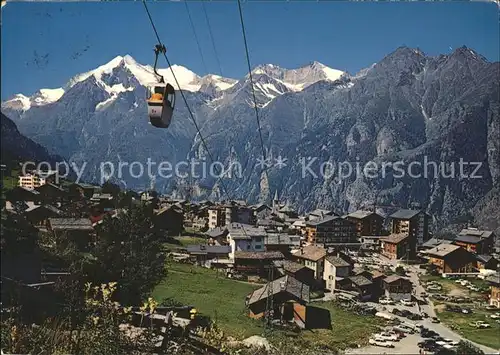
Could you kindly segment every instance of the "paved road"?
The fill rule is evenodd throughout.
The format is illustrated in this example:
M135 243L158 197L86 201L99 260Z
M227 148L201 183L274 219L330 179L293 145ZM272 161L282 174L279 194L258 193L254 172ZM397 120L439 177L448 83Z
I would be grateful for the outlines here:
M345 354L419 354L420 350L417 344L424 339L418 334L411 334L404 338L398 342L394 342L395 348L386 348L374 346L369 346L362 348L348 350ZM455 341L466 340L461 336L440 323L432 323L429 317L420 321L411 321L406 318L394 316L404 322L415 324L422 324L423 326L436 332L443 338ZM387 305L381 305L377 303L367 302L378 310L393 315L391 312L394 307L401 309L406 309L415 313L425 312L431 317L437 316L436 315L432 304L420 305L416 305L409 307L399 304L395 306ZM416 267L410 265L408 276L415 286L415 294L418 296L422 292L426 292L420 283L418 277L420 270ZM467 340L479 348L487 354L499 354L499 349L494 349Z

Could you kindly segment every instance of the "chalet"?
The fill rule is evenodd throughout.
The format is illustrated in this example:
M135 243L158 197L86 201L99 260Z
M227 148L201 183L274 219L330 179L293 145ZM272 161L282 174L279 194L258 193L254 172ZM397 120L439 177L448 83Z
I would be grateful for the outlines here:
M306 222L306 235L308 243L315 244L323 244L325 247L344 243L356 243L357 239L356 224L337 216L328 216L322 219L310 221Z
M255 221L256 220L268 219L271 215L272 210L271 207L270 207L265 204L260 204L253 207L254 217Z
M343 279L348 278L352 270L352 264L338 256L330 255L325 257L325 264L324 269L323 278L325 282L326 288L332 292L336 289L336 281Z
M93 195L100 192L101 188L101 187L89 184L81 183L73 183L68 186L68 192L69 196L73 199L88 199L92 198Z
M350 283L350 289L356 291L360 300L370 300L373 296L373 288L374 290L373 282L368 278L364 276L360 275L350 276L348 279Z
M453 244L443 244L429 250L421 252L428 258L429 263L435 266L440 273L463 273L472 272L475 270L476 262L474 255L463 248Z
M495 240L495 236L493 232L489 231L479 230L475 228L467 228L469 229L464 229L453 239L453 243L462 247L466 249L467 251L478 254L489 254L493 253L493 249Z
M306 304L310 301L309 286L301 282L290 276L285 276L269 283L248 295L245 303L249 310L249 316L254 319L263 319L266 315L266 310L269 304L268 297L272 296L273 313L273 318L285 321L292 321L302 328L306 328Z
M183 228L183 219L184 219L182 210L174 206L167 206L157 211L154 216L153 220L155 228L165 232L172 236L178 235L182 232Z
M308 213L306 216L307 221L321 220L329 216L338 216L335 212L327 210L321 209L317 209L313 211Z
M51 183L47 183L35 188L35 190L39 192L41 201L48 203L62 202L68 195L67 191L56 185Z
M278 270L282 275L287 275L293 277L298 280L310 286L316 285L316 281L314 275L314 271L302 264L297 263L289 260L279 260L274 263Z
M25 210L24 213L26 219L30 221L33 225L38 226L46 226L48 222L49 218L57 218L63 216L63 212L57 208L51 205L33 205Z
M58 238L64 237L74 242L78 246L80 250L86 250L92 240L94 230L90 219L86 218L49 218L47 228L51 232Z
M312 245L301 248L301 249L296 252L292 254L292 259L297 262L304 265L310 269L314 270L314 275L317 280L323 280L324 262L326 255L326 251L324 248Z
M208 239L208 243L214 245L220 245L226 243L227 243L227 239L228 231L226 227L215 227L217 228L206 230L205 234Z
M355 224L358 237L365 236L377 236L381 235L382 231L382 226L384 221L384 217L376 213L377 212L359 210L351 213L346 216L347 219Z
M228 227L227 242L231 247L231 252L229 256L232 260L236 251L257 252L265 252L264 239L266 233L263 228L256 227L249 225L245 225L237 223L231 223Z
M415 238L418 245L422 244L430 238L429 227L430 216L425 211L417 210L400 209L390 216L391 222L391 232L394 234L398 234L403 233L407 234L411 237Z
M270 267L274 268L274 262L277 260L282 260L285 258L281 252L257 252L235 251L232 259L234 260L234 267L235 271L245 273L260 275L264 277L268 276Z
M399 276L395 275L391 275L386 277L383 281L382 286L386 296L394 300L395 301L399 301L404 299L411 300L412 290L412 283L409 279Z
M292 248L300 246L300 237L292 235L277 233L267 233L264 239L265 251L281 251L285 255L289 255Z
M383 282L387 276L383 273L378 271L372 271L371 274L371 278L370 278L373 284L373 297L377 299L382 295L384 291L383 288Z
M291 224L290 229L293 230L297 231L297 234L304 234L306 230L306 223L305 219L297 219Z
M203 266L209 262L213 260L216 262L220 259L224 259L225 261L228 257L230 250L230 246L222 246L200 245L188 245L187 248L187 252L191 257L195 259L198 265Z
M33 189L29 189L21 186L17 186L5 192L5 196L7 201L15 202L22 201L31 201L35 203L41 203L41 196L39 192Z
M496 270L498 266L498 260L494 257L491 255L478 255L476 254L477 269L480 270L487 269L492 270Z
M490 276L486 278L486 280L490 285L490 292L489 304L500 309L500 274L496 272L496 274Z
M371 280L372 276L372 273L366 269L362 267L354 267L352 271L353 275L358 276L363 276Z
M298 213L288 205L286 205L277 210L277 215L279 219L285 220L291 218L296 218L298 217Z
M386 237L381 238L382 250L382 254L383 254L390 259L395 260L404 258L405 259L414 259L416 252L416 242L413 236L406 233L401 233L397 234L392 234Z
M258 220L256 224L258 227L262 227L269 231L281 231L285 228L285 224L282 222L271 219L264 219L262 220Z
M419 245L419 250L428 250L434 248L439 245L444 244L452 244L452 241L446 239L436 238L432 238L430 239L420 246Z

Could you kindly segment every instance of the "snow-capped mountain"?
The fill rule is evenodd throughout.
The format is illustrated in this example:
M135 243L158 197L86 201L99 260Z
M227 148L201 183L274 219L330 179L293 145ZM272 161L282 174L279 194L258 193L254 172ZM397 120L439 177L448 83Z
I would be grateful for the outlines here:
M249 75L236 79L207 75L202 77L181 66L172 66L189 106L189 112L182 99L178 96L171 126L165 130L152 128L147 115L145 85L156 81L151 67L139 64L129 56L119 57L94 70L74 77L59 91L40 91L44 96L18 96L2 104L2 112L15 121L21 133L48 148L50 153L63 153L67 159L79 164L86 163L86 179L99 179L101 162L111 162L117 168L119 162L168 162L173 165L192 158L210 163L208 152L191 119L191 112L213 158L227 166L236 160L243 169L243 177L225 179L225 186L234 198L244 198L252 202L272 196L276 190L299 210L326 208L349 212L372 202L376 196L380 205L396 204L404 208L417 201L433 216L435 225L444 225L472 211L477 218L495 228L500 216L491 213L500 193L499 63L491 63L468 47L459 48L449 55L428 56L416 49L401 47L367 68L351 76L316 62L297 69L285 69L275 65L259 65L252 70L253 86L257 101L261 132L257 126ZM424 157L433 162L482 162L479 179L450 179L437 174L425 178L395 177L392 171L379 172L377 179L355 174L341 181L322 178L316 166L325 161L334 164L349 161L404 162L421 161ZM110 175L124 186L137 189L149 188L151 182L147 174L137 179L126 169ZM272 166L268 171L269 179L255 164L262 154L260 132L268 156L274 162L279 156L287 159L285 167ZM209 188L200 198L214 197L222 190L215 177L195 178L195 184ZM156 176L156 189L167 193L175 190L179 179L169 178L162 179ZM312 167L318 178L303 173L303 160L317 156L317 164ZM168 68L159 71L175 87Z
M3 108L24 111L28 110L33 106L41 106L58 101L69 89L91 77L95 78L97 84L101 86L107 93L106 99L96 105L96 109L101 109L118 98L119 94L128 91L132 91L141 86L146 87L157 82L157 78L151 66L141 64L129 55L116 57L107 63L93 70L79 74L70 79L62 88L50 89L42 89L30 97L19 94L1 104ZM314 83L322 80L333 81L339 78L344 72L329 68L319 62L313 62L309 65L296 69L284 69L270 64L258 66L253 70L255 89L260 90L261 94L268 98L261 104L264 105L277 96L290 91L299 91ZM156 70L159 74L163 76L165 81L177 88L177 84L172 73L173 71L181 89L192 92L202 92L214 97L219 97L221 92L229 90L236 85L239 81L235 79L222 77L214 74L209 74L202 77L180 65L174 65L170 68ZM240 87L249 80L247 75Z

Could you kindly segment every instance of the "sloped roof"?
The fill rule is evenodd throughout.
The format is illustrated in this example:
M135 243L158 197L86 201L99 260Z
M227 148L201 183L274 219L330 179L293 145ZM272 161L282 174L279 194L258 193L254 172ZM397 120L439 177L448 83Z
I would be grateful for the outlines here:
M351 265L346 261L340 257L332 255L328 255L330 256L326 256L326 260L330 262L333 265L337 267L347 267Z
M361 275L356 275L358 276L352 276L348 278L352 281L352 282L358 286L367 286L372 284L372 281Z
M389 284L397 281L401 280L401 279L406 281L411 282L410 280L404 277L403 277L396 275L389 275L391 276L387 276L384 280L384 282Z
M472 228L467 228L469 229L464 229L457 235L462 236L472 236L481 238L483 239L488 238L494 233L491 231L474 229Z
M403 241L409 237L409 235L405 233L401 233L397 234L392 234L388 236L382 238L379 240L390 243L397 244Z
M432 239L430 239L424 243L423 242L423 246L428 247L434 247L443 244L450 244L452 241L444 239L430 238Z
M306 246L301 249L292 255L296 257L313 261L317 261L326 256L326 251L324 248L312 245L308 246Z
M479 243L484 239L478 236L466 235L457 235L455 239L453 240L456 241L471 244L477 244Z
M390 218L401 219L410 219L414 217L422 211L419 210L400 209L394 213L390 216Z
M281 227L285 226L285 224L279 221L277 221L270 219L262 219L257 221L257 226L268 226Z
M250 305L267 298L269 294L269 289L267 288L271 285L271 293L273 296L281 292L285 292L300 300L306 302L310 302L309 286L288 275L277 279L267 284L256 291L252 292L248 300L248 304Z
M294 273L305 268L307 268L305 265L294 262L289 260L285 260L283 263L283 266L284 270L289 272Z
M256 260L277 259L284 259L284 255L280 252L279 251L255 252L240 251L236 251L234 254L234 259L252 259Z
M462 247L452 244L442 244L440 245L435 247L424 252L423 253L440 257L443 257L461 248Z
M46 209L56 214L61 215L63 214L63 212L57 208L51 205L45 204L47 205L33 205L27 208L24 212L30 212L37 209L42 208Z
M347 215L347 217L349 217L359 219L363 219L374 214L375 214L380 217L383 217L379 215L372 211L370 211L358 210Z
M311 226L315 226L326 223L333 220L340 219L342 218L338 216L331 216L329 215L321 219L309 221L305 224Z
M265 236L264 243L266 245L293 245L297 246L300 245L300 236L295 236L284 234L269 233Z
M232 239L244 239L248 240L254 237L264 237L266 234L265 228L257 227L251 225L236 223L231 223L227 228Z
M93 228L90 219L84 218L49 218L49 222L52 229L57 230L92 230Z
M211 237L215 238L223 236L228 232L226 228L224 227L218 227L211 229L204 233L207 235Z
M188 245L186 249L188 253L193 254L229 254L231 251L231 247L226 245L222 246L202 245Z

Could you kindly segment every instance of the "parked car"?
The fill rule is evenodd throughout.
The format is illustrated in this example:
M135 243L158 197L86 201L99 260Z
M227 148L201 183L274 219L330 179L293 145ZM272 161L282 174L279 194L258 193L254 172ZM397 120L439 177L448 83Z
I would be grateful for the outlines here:
M440 320L436 317L432 317L431 320L432 323L440 323Z
M402 299L401 302L404 306L412 306L415 304L410 300Z
M490 315L490 318L495 319L500 319L500 313L497 312L497 313Z
M382 341L374 339L369 339L369 344L378 346L383 347L390 348L394 348L394 346L392 342L388 341Z
M399 340L399 336L398 335L385 332L386 333L383 333L375 334L375 339L379 339L385 341L395 341Z
M462 307L461 312L465 314L469 314L473 312L472 311L470 308L463 308Z
M383 298L379 299L379 301L380 304L389 305L393 305L396 303L391 299L386 298Z
M401 332L407 334L413 334L414 332L413 330L403 326L397 326L393 327L393 329L398 332Z
M477 322L472 322L468 324L472 327L474 327L480 329L490 328L491 326L487 323L483 321L475 321Z

